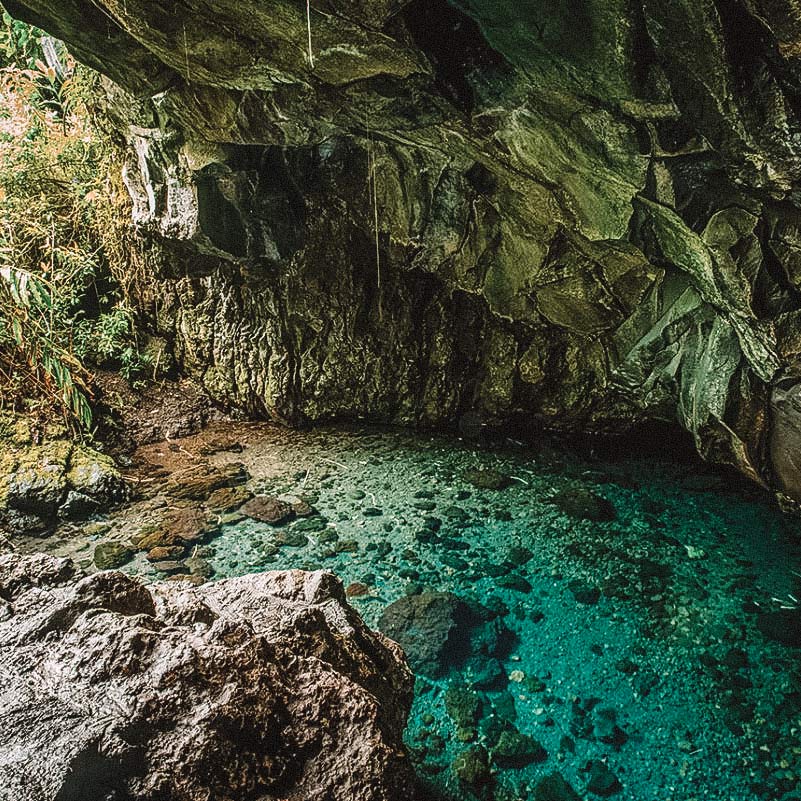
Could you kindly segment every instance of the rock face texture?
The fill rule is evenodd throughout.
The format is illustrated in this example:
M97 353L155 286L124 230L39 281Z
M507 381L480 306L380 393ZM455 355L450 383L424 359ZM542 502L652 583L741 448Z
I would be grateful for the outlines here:
M137 101L114 87L111 98L131 148L126 173L137 224L163 247L139 298L154 314L154 332L170 341L180 365L222 402L292 423L342 415L432 425L471 415L569 430L619 430L643 420L679 420L706 459L733 465L754 480L801 498L799 477L783 436L798 429L799 404L788 400L801 381L801 9L791 0L531 0L312 0L310 31L302 0L243 2L184 0L169 7L151 0L8 0L7 9L66 40L78 56L104 71Z
M128 498L130 494L129 488L112 459L82 444L73 443L64 436L35 444L23 420L16 421L0 418L0 535L21 532L38 533L52 526L58 519L80 519Z
M138 801L275 800L289 801L390 801L414 798L413 781L401 739L411 701L413 678L397 645L368 630L345 601L342 586L332 574L289 572L254 575L193 588L180 582L147 587L115 571L82 578L70 562L49 557L0 555L0 797L4 801L99 801L134 798Z

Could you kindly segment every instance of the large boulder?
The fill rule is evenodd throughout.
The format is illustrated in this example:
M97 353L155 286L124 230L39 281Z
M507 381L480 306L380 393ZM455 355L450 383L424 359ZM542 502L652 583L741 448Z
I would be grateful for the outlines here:
M16 438L0 451L0 527L15 531L33 531L48 527L57 517L80 518L125 499L129 493L129 488L111 457L81 444L76 444L66 439L56 439L39 444Z
M84 576L68 561L40 555L29 557L0 555L0 800L8 801L92 801L129 798L145 801L239 801L254 799L380 801L413 798L413 777L401 740L412 697L412 676L397 645L368 629L346 602L341 584L331 573L272 572L195 587L182 582L146 586L116 571Z

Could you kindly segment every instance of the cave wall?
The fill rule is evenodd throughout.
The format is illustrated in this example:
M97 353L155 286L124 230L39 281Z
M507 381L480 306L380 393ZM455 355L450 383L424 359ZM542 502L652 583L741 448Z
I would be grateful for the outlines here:
M733 465L756 481L801 499L798 469L801 278L801 9L788 0L536 0L522 5L508 0L319 0L311 5L313 66L307 52L306 6L301 0L174 2L169 9L154 0L12 0L6 8L67 41L79 57L108 74L108 106L130 146L124 176L134 200L134 223L161 249L139 299L188 371L219 401L292 423L346 416L415 424L441 424L476 413L489 423L511 419L568 431L617 431L644 420L679 420L706 459Z

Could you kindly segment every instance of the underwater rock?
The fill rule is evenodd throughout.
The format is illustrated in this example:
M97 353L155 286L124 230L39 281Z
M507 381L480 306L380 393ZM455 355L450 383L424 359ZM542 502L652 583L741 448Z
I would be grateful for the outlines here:
M399 644L404 651L413 670L429 676L438 676L444 671L451 656L453 642L463 637L464 622L468 613L466 605L452 593L429 593L406 596L389 605L383 612L378 622L378 629Z
M256 496L242 506L240 511L253 519L276 526L283 525L295 517L295 513L290 504L275 497L265 496Z
M478 489L482 489L499 491L509 486L513 483L509 477L495 470L489 469L473 469L465 472L464 479Z
M512 634L491 610L479 604L470 604L452 593L423 592L405 596L391 604L384 610L378 622L378 629L401 645L414 671L433 677L440 676L451 668L469 668L475 685L489 689L503 677L503 670L497 658L509 650Z
M448 715L457 727L461 729L475 729L480 717L482 706L481 700L475 692L464 686L450 686L446 691L444 698L445 708Z
M615 520L617 516L616 511L610 501L584 488L566 488L547 500L568 516L580 520L587 520L595 522L610 522Z
M105 542L98 544L95 548L93 558L94 563L98 570L112 570L121 567L133 559L133 551L121 543L115 542Z
M203 541L218 531L220 525L199 507L188 505L174 505L161 512L154 522L146 524L133 539L133 546L145 552L157 547L190 546Z
M474 746L458 754L452 764L452 772L461 785L479 795L492 781L492 775L489 762L489 754L483 746Z
M5 702L0 712L0 787L4 798L37 801L77 798L127 797L148 801L245 798L257 790L260 797L384 801L415 797L413 777L401 740L411 702L412 677L396 644L368 630L345 600L342 586L332 574L295 571L258 574L194 587L182 580L146 586L116 571L84 576L67 559L0 555L0 594L11 610L0 622L0 664Z
M209 511L216 514L226 514L238 510L241 506L252 498L252 493L245 487L240 485L232 487L224 486L213 491L206 499L204 504Z
M560 773L553 773L542 778L538 781L534 789L534 801L581 801L580 797Z
M533 737L522 733L514 727L509 726L502 731L498 740L491 753L493 762L503 768L522 768L530 764L546 761L548 755L546 750Z
M222 469L218 469L205 462L199 462L172 473L164 488L166 493L174 498L199 501L207 499L214 491L240 484L247 480L248 476L242 465L234 464L227 465Z
M596 795L603 797L609 797L616 794L622 790L622 786L616 776L611 770L606 763L599 760L594 760L590 763L588 771L589 773L587 790Z
M792 609L783 609L759 613L756 620L758 629L766 638L791 647L801 647L801 607Z

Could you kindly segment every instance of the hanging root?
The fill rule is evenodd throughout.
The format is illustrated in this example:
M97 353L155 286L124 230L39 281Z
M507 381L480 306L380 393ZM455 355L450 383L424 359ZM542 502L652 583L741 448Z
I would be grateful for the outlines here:
M310 66L314 70L314 61L312 45L311 16L310 0L307 0L306 5L308 40L308 54Z
M378 306L379 319L382 319L383 315L381 300L381 271L380 248L378 203L377 190L377 167L372 136L368 124L368 187L371 197L371 201L373 216L375 247L376 271Z

